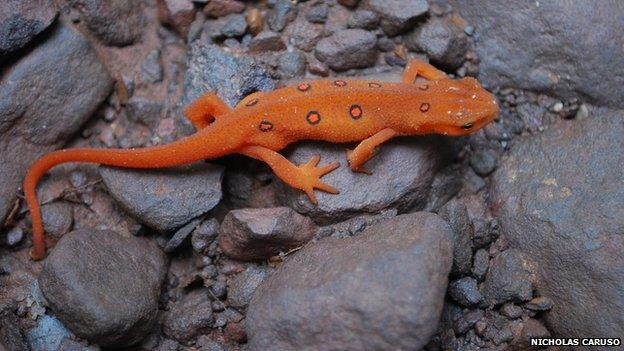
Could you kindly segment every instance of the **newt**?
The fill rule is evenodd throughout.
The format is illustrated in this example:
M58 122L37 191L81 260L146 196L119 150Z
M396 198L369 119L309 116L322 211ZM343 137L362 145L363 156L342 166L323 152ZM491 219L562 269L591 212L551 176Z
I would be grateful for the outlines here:
M36 186L41 177L52 167L67 162L85 162L125 168L166 168L233 154L240 154L266 162L279 179L292 187L304 191L312 203L317 204L315 189L334 194L338 193L337 189L321 181L321 177L340 166L336 161L319 167L320 155L315 155L306 164L296 165L277 152L291 143L302 140L318 140L336 143L360 142L353 150L348 150L346 157L350 168L357 172L368 172L363 166L375 153L378 146L394 137L433 134L460 136L475 132L498 116L499 109L496 99L473 78L450 79L445 73L422 61L413 60L407 66L399 83L344 79L314 80L268 92L252 93L231 109L214 93L208 93L193 102L185 109L185 115L198 131L194 134L165 145L133 149L100 149L80 148L52 151L39 159L29 168L23 184L24 194L31 214L34 240L30 256L37 261L45 256L45 241L40 208L36 195Z

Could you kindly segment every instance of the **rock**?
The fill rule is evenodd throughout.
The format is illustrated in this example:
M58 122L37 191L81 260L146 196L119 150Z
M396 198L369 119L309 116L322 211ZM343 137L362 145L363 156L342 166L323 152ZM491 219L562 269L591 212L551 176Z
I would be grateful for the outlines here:
M129 45L133 43L141 37L146 20L143 11L141 2L135 1L113 0L75 0L70 3L80 11L90 31L94 34L107 45L122 46Z
M305 163L314 155L321 154L321 166L335 161L341 163L341 167L323 177L322 181L333 186L341 192L337 195L316 191L319 205L312 205L305 194L280 183L285 188L281 194L283 201L298 212L309 216L320 223L341 221L358 213L377 213L386 208L394 207L403 210L409 208L423 208L425 204L434 174L444 153L444 147L430 139L413 138L394 140L384 144L378 154L366 164L367 169L372 170L372 175L352 172L346 165L344 145L313 143L299 143L286 154L289 160L297 164ZM407 168L411 172L404 172Z
M5 235L3 243L4 244L10 247L13 247L17 245L22 241L24 237L24 233L22 229L19 227L15 227L11 229L5 234Z
M243 272L238 274L231 279L229 283L228 296L228 302L230 306L239 309L245 309L248 305L254 293L260 284L267 278L268 274L267 270L255 266L251 266Z
M353 12L349 18L348 23L348 28L358 28L370 30L374 29L378 26L379 22L379 16L375 12L367 10L358 10Z
M181 37L186 38L192 23L195 19L195 9L192 2L189 0L158 0L158 15L161 22L173 28Z
M239 260L263 260L277 254L281 251L285 252L302 245L309 241L315 234L316 227L310 219L299 214L287 206L278 208L240 209L230 211L225 217L220 228L219 245L226 255Z
M42 315L37 321L36 325L27 334L27 339L31 349L36 351L43 350L59 350L62 343L72 337L71 332L55 317L47 315ZM28 348L23 349L28 351Z
M223 17L231 14L238 13L242 13L245 9L245 5L243 2L234 0L210 0L206 5L203 10L206 15L213 17Z
M207 212L219 203L222 197L221 184L223 173L223 166L197 163L192 165L170 169L148 170L141 170L100 167L100 174L109 192L126 210L140 221L152 228L162 232L167 232L175 230L186 224L191 220Z
M25 343L23 331L19 324L19 319L15 314L4 311L5 312L0 312L0 349L10 351L28 351L29 349L27 344Z
M405 43L408 49L425 52L432 62L437 65L453 70L459 68L465 60L465 55L469 46L469 41L462 28L458 27L449 17L441 18L434 17L425 24L417 28L405 37Z
M624 80L624 60L613 60L612 52L620 52L624 41L619 33L624 32L624 8L618 2L590 2L578 3L560 0L535 3L518 0L507 2L481 2L477 4L461 0L452 0L451 4L465 20L476 27L475 35L478 39L476 51L481 61L479 79L486 86L504 86L541 91L567 99L577 97L586 101L620 108L624 107L624 90L620 89ZM608 69L596 71L596 67L608 67Z
M589 118L572 122L560 121L541 134L523 140L513 147L493 176L492 203L502 231L512 247L522 250L537 262L541 263L537 285L540 295L551 298L555 304L546 316L546 321L554 334L563 337L583 334L620 335L624 332L624 293L620 287L624 277L624 256L615 253L623 251L624 219L624 190L621 171L624 167L624 128L622 111L589 108ZM572 306L568 301L576 301Z
M33 307L38 306L41 299L34 292L39 291L36 287L37 282L34 273L30 264L23 262L24 258L19 258L18 253L12 252L4 248L0 248L0 313L3 311L14 311L18 310L17 302L28 300L34 302Z
M371 227L358 236L343 239L325 238L304 248L291 256L257 289L249 306L246 322L250 349L255 350L277 349L282 350L321 349L332 350L340 349L371 350L399 349L420 350L435 332L441 314L452 254L451 231L447 224L434 214L422 212L398 216Z
M456 276L461 276L466 275L470 272L473 260L472 255L473 249L471 239L474 234L474 227L470 220L466 206L460 200L451 200L440 209L439 215L448 222L453 230L454 246L452 274Z
M511 341L514 336L510 322L506 318L494 311L489 311L489 309L486 313L486 323L485 330L481 333L483 338L488 341L492 341L496 345L500 345L505 342Z
M533 285L535 269L532 265L522 253L515 249L510 249L502 252L491 261L491 265L484 282L483 291L487 304L498 304L506 302L522 302L531 300L533 296Z
M471 310L464 314L456 320L453 324L453 328L456 333L460 335L465 334L469 330L480 320L484 317L484 311L479 309L475 310Z
M141 78L144 82L151 83L160 83L163 79L164 71L162 65L161 52L159 49L155 49L150 51L146 57L145 60L141 66Z
M165 317L163 328L164 334L181 342L186 342L205 332L208 328L212 326L214 319L212 312L210 300L206 291L199 289L190 292L179 301L173 304Z
M58 242L45 261L39 280L40 288L54 314L76 335L106 347L123 347L137 343L150 332L156 321L160 288L166 273L166 261L161 251L145 239L134 237L125 237L111 231L97 231L77 230L63 236Z
M270 11L267 17L267 22L271 30L278 32L282 31L288 23L292 22L297 16L297 7L296 3L289 0L276 0L274 8Z
M247 29L247 22L244 15L238 14L232 14L224 17L224 24L221 28L221 34L227 38L235 38L242 37L245 33Z
M428 11L429 7L426 0L366 0L364 6L379 14L381 18L381 27L388 36L394 36L411 28L419 18L425 15Z
M489 261L489 255L485 249L478 249L474 254L473 261L473 265L471 271L472 274L477 280L482 281L485 277L488 269Z
M533 299L525 304L524 307L532 311L540 312L541 311L546 311L552 309L553 305L553 301L550 299L546 297L541 296Z
M0 224L12 207L16 195L28 167L40 156L63 145L93 113L101 101L105 99L113 85L113 81L87 40L78 32L60 23L49 33L46 41L29 51L27 55L7 66L3 66L3 73L0 82L0 126L0 150L8 150L0 153Z
M275 89L275 83L267 72L249 57L236 57L215 45L209 45L198 41L191 43L189 62L185 77L183 105L187 105L207 92L215 91L228 105L233 106L249 94L258 91L270 91ZM213 68L219 66L219 71Z
M172 237L166 244L163 250L166 253L170 253L176 250L190 237L192 232L199 226L201 219L195 219L188 223L178 230L176 232Z
M192 232L191 236L191 240L192 246L195 251L199 253L203 253L208 247L213 239L217 237L219 229L219 223L216 219L212 218L203 222Z
M223 344L217 341L213 340L206 336L200 336L196 344L198 346L199 350L200 351L228 351L228 348Z
M499 310L501 314L511 319L513 319L520 318L522 314L522 308L512 303L505 303Z
M366 68L374 65L377 58L377 52L375 49L376 37L373 33L359 29L347 29L339 31L328 37L320 40L316 46L315 55L319 60L325 63L331 68L336 71L344 71L355 68Z
M497 155L493 150L486 148L481 148L473 152L469 160L470 165L475 172L477 174L483 177L487 176L493 172L497 166L498 162Z
M324 37L324 31L322 26L313 24L300 17L298 17L295 21L288 25L284 31L285 37L289 38L288 43L303 51L308 52L312 51L320 40Z
M73 212L72 205L67 202L60 201L56 201L42 206L41 207L43 226L46 233L54 237L59 238L64 234L71 230L73 223Z
M250 52L254 53L258 53L272 51L278 51L285 50L286 46L278 33L267 31L263 31L253 38L249 45Z
M309 22L314 23L323 23L327 20L329 8L327 5L328 4L320 3L311 7L306 14L306 18Z
M465 277L458 280L452 282L449 286L449 294L456 302L465 307L469 307L474 306L478 304L482 301L483 297L477 286L477 282L474 278L470 277Z
M281 55L278 59L278 71L283 79L288 79L305 75L306 64L306 60L305 55L297 51L292 52L287 52Z
M522 324L522 328L518 336L513 340L512 345L515 345L516 347L523 348L530 344L531 339L540 338L546 338L551 337L551 334L541 322L533 318L529 318Z
M129 99L126 105L126 113L128 118L133 121L141 123L151 128L156 129L161 121L165 118L166 106L162 101L155 100L134 96ZM150 68L146 68L146 75L150 75L150 71L154 72L154 76L159 76L162 80L162 66Z
M52 0L5 0L0 9L0 62L11 53L17 51L25 46L53 23L57 16L58 12Z

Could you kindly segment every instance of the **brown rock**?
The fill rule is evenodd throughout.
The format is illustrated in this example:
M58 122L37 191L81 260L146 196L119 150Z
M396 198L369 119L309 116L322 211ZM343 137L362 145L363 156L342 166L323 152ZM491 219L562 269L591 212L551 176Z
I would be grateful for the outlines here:
M158 14L159 18L162 23L171 27L183 38L187 37L191 24L195 18L195 9L192 2L189 0L158 0Z
M210 0L210 2L204 7L203 12L207 15L216 18L226 16L230 14L241 13L245 10L245 4L242 2L234 0Z

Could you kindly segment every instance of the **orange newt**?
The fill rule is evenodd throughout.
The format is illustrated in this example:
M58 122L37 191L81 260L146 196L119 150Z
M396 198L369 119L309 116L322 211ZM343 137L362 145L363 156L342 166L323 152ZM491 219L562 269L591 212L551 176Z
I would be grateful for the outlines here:
M337 195L339 191L319 179L338 167L339 163L335 162L319 167L320 156L315 156L305 164L295 165L277 152L289 144L301 140L320 140L338 143L361 141L353 150L346 151L351 170L365 172L363 164L373 156L377 147L393 137L409 135L438 134L457 136L474 132L493 120L497 116L499 109L495 98L472 78L453 80L429 64L416 60L409 63L400 83L340 79L310 81L264 93L255 93L245 98L233 109L228 106L213 93L208 93L192 103L184 112L198 131L194 134L169 144L139 149L88 149L82 148L54 151L42 157L31 166L24 180L24 193L31 213L34 236L34 246L30 256L37 260L42 259L46 253L40 208L36 195L36 183L51 167L66 162L86 162L126 168L165 168L232 154L240 154L266 162L277 176L287 184L305 192L312 203L316 204L315 189Z

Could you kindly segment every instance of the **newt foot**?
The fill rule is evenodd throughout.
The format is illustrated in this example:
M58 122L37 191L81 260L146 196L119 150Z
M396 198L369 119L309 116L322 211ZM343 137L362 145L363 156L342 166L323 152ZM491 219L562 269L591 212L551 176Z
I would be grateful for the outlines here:
M333 194L337 194L340 192L333 187L325 183L321 182L320 178L334 170L340 166L340 162L333 162L321 167L316 167L320 161L320 155L315 155L306 163L296 167L299 171L298 178L298 188L306 193L312 203L317 205L317 200L313 190L316 189Z

